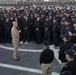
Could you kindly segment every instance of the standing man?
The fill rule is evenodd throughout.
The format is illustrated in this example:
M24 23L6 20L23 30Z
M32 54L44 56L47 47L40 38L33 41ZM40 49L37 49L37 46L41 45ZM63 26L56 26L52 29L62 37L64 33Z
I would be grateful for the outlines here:
M62 68L61 73L66 72L64 71L69 71L73 74L71 75L76 75L76 61L74 61L74 51L71 49L68 50L64 52L66 56L65 56L67 61L69 62ZM69 74L68 73L68 75L69 75Z
M7 17L4 22L3 24L4 32L4 43L8 43L6 42L11 43L11 32L12 24L9 18L10 17Z
M0 22L0 43L3 43L3 21L1 17Z
M52 73L52 63L54 59L54 52L51 50L49 48L48 41L44 46L45 50L41 53L40 57L40 61L39 61L41 65L42 73L42 75L51 75Z
M65 57L65 53L63 53L69 49L72 49L70 48L74 45L68 40L70 40L70 36L67 34L66 33L63 37L63 39L64 43L60 46L59 57L59 58L61 61L61 67L62 69L67 62L66 58Z
M27 40L28 44L30 41L30 20L29 20L27 15L25 15L22 19L23 32L23 42L24 44Z
M58 35L59 29L59 25L56 18L53 18L53 23L52 27L53 37L53 43L55 46L56 48L58 46L59 40Z
M34 25L36 38L36 42L37 44L41 44L41 29L42 31L41 19L39 15L35 21Z
M44 42L48 41L49 44L50 42L50 30L51 24L49 19L49 15L48 17L47 15L43 26L44 30Z
M15 61L20 60L17 56L18 52L18 48L19 38L19 34L21 31L22 30L17 30L18 25L17 22L13 22L13 26L11 30L12 40L12 41L14 48L13 56L12 57Z

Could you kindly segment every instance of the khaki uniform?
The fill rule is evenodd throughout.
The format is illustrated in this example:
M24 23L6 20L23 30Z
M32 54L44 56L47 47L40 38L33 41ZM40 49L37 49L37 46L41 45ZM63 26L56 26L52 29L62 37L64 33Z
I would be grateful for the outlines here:
M16 59L17 57L18 51L19 39L19 31L14 27L12 27L11 32L12 38L12 42L14 47L13 58Z
M52 75L52 71L53 67L52 68L52 63L48 63L50 64L42 64L41 67L42 71L42 75Z

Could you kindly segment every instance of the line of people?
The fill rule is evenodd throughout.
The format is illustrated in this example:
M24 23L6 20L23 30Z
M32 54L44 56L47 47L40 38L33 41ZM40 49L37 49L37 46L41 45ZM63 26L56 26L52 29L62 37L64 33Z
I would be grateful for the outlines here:
M60 63L61 67L61 70L59 75L76 75L76 45L75 44L70 42L70 36L67 34L66 34L62 37L63 39L63 44L61 45L58 54L59 52L59 57L58 57L61 62L61 65ZM41 52L39 62L41 66L42 74L43 75L52 75L53 66L54 64L53 65L54 57L54 53L52 49L50 49L50 46L47 41L44 45L44 50Z
M18 7L14 8L10 8L9 10L0 8L0 43L11 43L11 34L12 22L15 21L19 24L18 25L17 29L20 30L21 30L20 37L20 41L23 41L23 43L28 42L28 43L32 41L34 41L38 44L40 44L44 42L44 44L47 40L49 44L54 44L55 46L59 46L58 45L63 43L62 38L62 36L66 33L70 35L71 36L71 40L70 41L74 43L76 43L75 39L76 41L76 12L75 8L72 8L72 7L68 9L67 7L62 8L50 7L46 6L45 8L43 7L26 7L22 8Z

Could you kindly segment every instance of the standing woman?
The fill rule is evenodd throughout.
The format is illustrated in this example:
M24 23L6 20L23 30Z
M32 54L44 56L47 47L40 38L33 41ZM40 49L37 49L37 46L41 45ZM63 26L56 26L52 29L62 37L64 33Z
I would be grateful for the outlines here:
M18 51L19 39L19 34L21 31L22 30L17 30L18 25L17 22L14 21L13 24L13 26L11 30L12 40L12 41L14 48L13 56L12 57L15 61L20 60L18 56L17 57Z

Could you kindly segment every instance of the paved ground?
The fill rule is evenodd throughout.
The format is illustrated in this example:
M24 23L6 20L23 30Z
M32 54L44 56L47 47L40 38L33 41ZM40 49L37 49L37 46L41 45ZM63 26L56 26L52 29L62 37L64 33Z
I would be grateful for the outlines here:
M31 43L29 44L20 44L19 49L19 56L21 60L19 61L13 61L12 57L11 59L12 56L13 48L12 44L0 44L0 75L41 75L41 70L40 66L39 61L40 54L43 49L43 45L42 44L40 45L36 45L35 43ZM51 75L60 75L58 74L60 71L60 63L57 57L58 55L58 51L57 53L58 49L54 49L53 46L50 46L51 49L54 50L55 54L55 58L53 64L53 68L54 66L53 70L53 74Z

